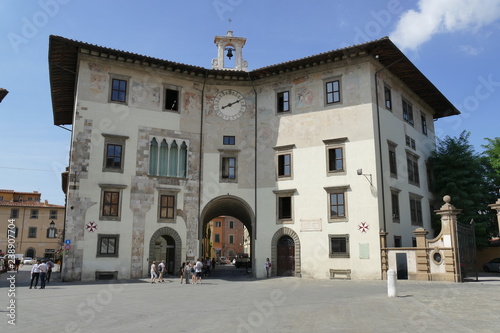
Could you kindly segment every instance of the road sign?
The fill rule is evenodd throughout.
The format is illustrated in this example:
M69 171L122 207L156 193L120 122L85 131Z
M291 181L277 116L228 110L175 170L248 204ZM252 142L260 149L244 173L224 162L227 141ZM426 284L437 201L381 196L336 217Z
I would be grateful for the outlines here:
M70 239L66 239L65 242L65 244L70 244L71 242L71 240Z
M71 247L71 245L68 244L63 247L67 250L69 250Z

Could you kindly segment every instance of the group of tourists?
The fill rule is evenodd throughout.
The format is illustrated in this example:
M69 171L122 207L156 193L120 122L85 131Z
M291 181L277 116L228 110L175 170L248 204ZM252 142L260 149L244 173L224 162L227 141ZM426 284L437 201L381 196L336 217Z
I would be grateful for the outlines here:
M32 267L30 274L31 278L30 279L30 285L29 289L37 289L38 283L40 279L40 289L45 289L46 283L50 282L51 273L54 266L54 263L50 260L38 260Z
M215 258L210 259L208 257L204 260L198 258L195 262L186 261L188 262L183 262L179 270L180 276L180 283L182 284L185 279L185 284L202 284L202 278L211 275L211 270L215 269ZM165 261L164 260L157 264L156 261L153 261L150 268L151 284L164 282L164 274L166 271Z

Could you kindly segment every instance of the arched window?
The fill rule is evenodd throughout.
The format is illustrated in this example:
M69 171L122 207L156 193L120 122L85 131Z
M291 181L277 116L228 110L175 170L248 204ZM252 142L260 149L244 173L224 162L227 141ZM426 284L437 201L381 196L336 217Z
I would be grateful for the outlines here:
M165 139L164 138L160 145L160 149L159 174L161 176L167 176L168 174L168 145Z
M150 144L150 155L149 174L152 175L157 175L158 155L158 144L155 138L154 137Z
M177 174L178 168L178 146L175 140L171 143L171 147L169 153L169 176L176 177L179 175Z
M187 176L187 146L185 142L183 141L181 145L180 151L179 154L179 177L184 178Z

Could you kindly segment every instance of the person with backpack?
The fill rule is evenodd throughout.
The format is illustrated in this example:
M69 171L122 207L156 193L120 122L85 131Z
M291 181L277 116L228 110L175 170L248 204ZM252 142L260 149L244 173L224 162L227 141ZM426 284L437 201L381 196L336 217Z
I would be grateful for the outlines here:
M158 281L159 283L163 283L164 282L163 278L164 272L165 274L166 268L165 261L164 260L158 264L158 270L159 274Z

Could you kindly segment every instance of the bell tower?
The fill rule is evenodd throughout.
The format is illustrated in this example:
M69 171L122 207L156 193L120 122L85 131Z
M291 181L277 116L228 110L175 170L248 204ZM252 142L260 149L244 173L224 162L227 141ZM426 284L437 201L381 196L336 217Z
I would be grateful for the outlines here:
M246 42L246 38L233 36L233 31L228 31L226 36L215 36L214 42L218 48L218 57L212 60L212 69L237 70L244 71L248 71L248 62L242 59L242 49ZM234 67L225 67L225 56L229 59L235 57Z

